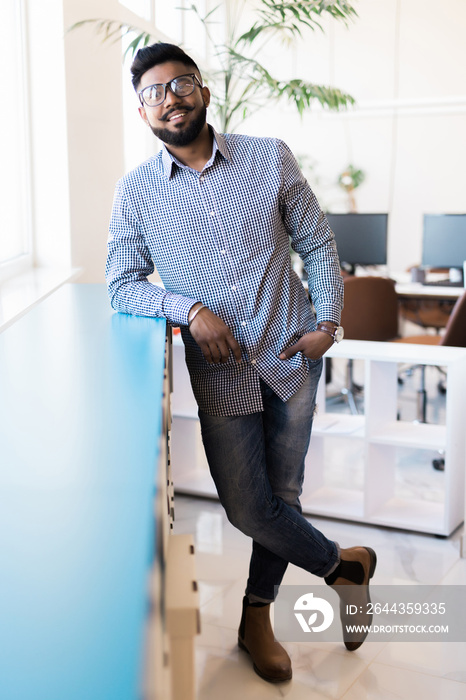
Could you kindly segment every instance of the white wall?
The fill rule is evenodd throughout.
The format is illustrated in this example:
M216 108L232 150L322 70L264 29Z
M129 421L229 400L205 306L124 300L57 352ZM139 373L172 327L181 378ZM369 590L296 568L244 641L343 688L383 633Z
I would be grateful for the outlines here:
M292 50L280 54L275 68L285 77L294 73L313 82L330 83L353 95L357 99L358 107L338 116L315 108L300 121L288 106L261 114L243 125L249 133L276 135L285 139L296 153L311 156L320 181L315 188L324 205L335 211L345 211L346 201L344 193L334 185L338 175L350 162L366 172L366 180L356 192L358 210L365 212L389 211L389 267L392 272L402 270L414 263L421 262L422 213L466 213L464 188L466 85L464 70L466 63L466 3L462 0L370 0L354 0L359 16L348 29L336 22L326 23L326 35L312 34Z
M326 22L326 34L314 33L291 49L268 52L279 75L288 76L295 74L312 81L332 84L353 94L359 105L345 114L331 114L316 107L301 120L288 106L276 107L245 122L242 131L253 134L281 136L297 154L307 154L314 162L319 181L314 187L324 206L344 212L347 198L335 184L338 175L350 162L366 171L366 180L356 193L359 212L390 212L389 265L393 272L420 261L423 212L465 212L463 164L466 160L465 118L466 96L464 69L466 62L466 2L459 0L353 0L359 16L347 29L335 22ZM118 45L104 44L89 28L65 36L72 263L84 267L83 281L102 281L105 261L107 228L115 182L124 170L123 113L119 91L121 87L121 54ZM116 0L63 0L65 26L86 17L117 17L126 11ZM144 130L144 125L136 119L133 128Z
M108 224L115 183L124 171L123 142L123 114L121 94L122 86L121 76L122 56L120 43L103 43L93 28L85 27L65 34L66 99L68 134L69 185L71 232L71 258L73 266L82 268L81 282L102 282L104 278ZM73 23L83 19L95 17L119 17L120 6L116 0L63 0L64 16L63 27L65 32Z

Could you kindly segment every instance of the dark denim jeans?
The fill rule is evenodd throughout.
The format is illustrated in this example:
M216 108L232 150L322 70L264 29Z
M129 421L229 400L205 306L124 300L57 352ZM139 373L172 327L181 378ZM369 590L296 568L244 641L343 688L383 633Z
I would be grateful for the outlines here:
M321 577L330 573L339 561L339 550L337 544L329 540L303 517L299 499L304 477L304 460L308 449L312 426L317 386L322 368L322 361L310 361L310 374L301 389L287 402L283 402L265 383L261 382L264 411L244 416L224 417L211 416L199 411L204 446L211 473L217 488L219 498L231 523L254 540L246 593L268 601L273 601L289 562Z

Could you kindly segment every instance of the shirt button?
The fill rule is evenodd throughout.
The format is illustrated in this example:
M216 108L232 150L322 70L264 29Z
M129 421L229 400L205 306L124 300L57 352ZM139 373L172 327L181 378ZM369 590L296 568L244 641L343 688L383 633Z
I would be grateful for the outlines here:
M251 362L252 365L255 365L256 364L256 360L254 359L252 359Z
M246 321L243 321L241 325L244 327L245 325L246 327Z
M214 217L215 216L215 212L213 211L211 211L210 214L211 217Z
M236 291L237 289L236 285L234 285L231 287L232 291Z
M226 250L222 250L220 251L222 255L225 255L226 254Z

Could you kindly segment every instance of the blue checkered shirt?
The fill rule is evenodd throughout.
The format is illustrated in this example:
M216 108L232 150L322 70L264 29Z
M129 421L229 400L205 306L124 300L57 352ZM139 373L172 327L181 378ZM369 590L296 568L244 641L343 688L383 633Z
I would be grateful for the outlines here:
M316 320L339 322L343 293L339 264L333 235L313 193L303 176L289 148L281 140L232 134L221 135L212 130L214 137L213 154L201 173L179 163L165 148L121 179L117 184L110 226L106 275L112 307L118 311L131 314L166 318L171 324L180 326L194 394L201 410L214 416L243 415L263 410L260 377L285 402L299 389L308 375L309 361L300 353L287 360L279 360L279 353L316 327ZM242 362L238 364L232 355L226 364L208 364L187 328L189 310L199 300L225 321L242 349ZM315 315L306 291L291 265L289 243L304 261ZM157 286L146 280L156 267L164 286Z

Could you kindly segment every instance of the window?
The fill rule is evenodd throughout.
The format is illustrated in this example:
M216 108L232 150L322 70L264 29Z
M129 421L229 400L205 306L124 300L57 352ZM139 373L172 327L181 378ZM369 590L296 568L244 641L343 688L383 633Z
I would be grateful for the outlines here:
M182 41L183 21L183 15L185 14L182 9L183 3L181 2L169 3L164 0L155 0L155 8L154 17L156 28L168 37L171 37L174 43L179 43Z
M30 253L30 190L28 160L29 148L26 89L27 82L24 41L24 26L23 3L16 0L5 0L2 4L2 21L0 25L0 81L3 97L0 103L0 151L2 155L2 167L0 171L0 272L5 273L5 267Z

